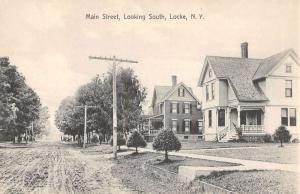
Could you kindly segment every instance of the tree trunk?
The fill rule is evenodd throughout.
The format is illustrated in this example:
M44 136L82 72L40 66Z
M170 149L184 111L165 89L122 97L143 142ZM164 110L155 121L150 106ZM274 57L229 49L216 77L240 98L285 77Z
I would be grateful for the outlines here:
M165 161L166 161L170 160L168 158L168 152L169 151L165 150Z
M119 152L121 150L119 145L118 148Z
M136 153L138 153L137 146L136 148Z
M77 135L73 134L73 143L75 140L75 136Z
M280 141L281 144L280 147L283 147L281 138Z

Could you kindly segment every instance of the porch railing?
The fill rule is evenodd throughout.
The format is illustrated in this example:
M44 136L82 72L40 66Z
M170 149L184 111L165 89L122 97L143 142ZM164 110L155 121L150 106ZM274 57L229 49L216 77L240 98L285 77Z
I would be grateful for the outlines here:
M246 134L249 133L257 133L255 134L259 133L257 134L261 133L265 133L264 126L265 125L242 125L242 133Z

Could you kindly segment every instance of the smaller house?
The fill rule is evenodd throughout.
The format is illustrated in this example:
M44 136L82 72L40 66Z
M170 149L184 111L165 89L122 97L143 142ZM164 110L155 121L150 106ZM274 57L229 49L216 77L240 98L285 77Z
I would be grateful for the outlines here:
M149 135L152 138L160 132L158 131L164 128L172 129L177 135L179 139L186 140L197 140L202 139L203 129L203 122L202 118L201 105L198 99L193 93L192 89L188 87L182 82L177 84L177 76L172 76L172 86L155 86L153 93L153 95L151 107L153 115L147 118L150 126Z

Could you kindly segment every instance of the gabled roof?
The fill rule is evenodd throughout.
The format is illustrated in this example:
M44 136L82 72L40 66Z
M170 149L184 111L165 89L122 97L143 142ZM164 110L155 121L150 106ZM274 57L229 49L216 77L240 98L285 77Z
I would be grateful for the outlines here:
M217 78L223 79L227 79L230 83L235 93L237 98L241 101L263 101L268 100L262 91L257 85L252 82L252 78L257 69L259 65L260 60L256 59L251 59L224 57L220 57L210 56L206 58L208 62L211 66Z
M152 101L152 107L156 101L156 103L158 103L162 102L168 98L172 93L176 91L179 86L181 86L185 87L190 94L195 98L195 100L199 102L199 101L193 93L192 88L190 87L188 87L183 83L182 82L173 87L171 86L155 86L154 89Z
M267 58L261 60L260 65L257 70L253 77L253 80L255 80L267 77L267 76L276 65L285 57L289 54L291 54L297 57L296 53L291 49L287 49L289 50L286 50L277 54L271 56Z
M268 100L268 99L260 88L255 80L266 77L279 62L285 57L290 54L297 58L296 53L291 49L284 51L267 58L263 59L239 58L230 57L208 56L205 58L205 62L199 80L198 85L202 86L207 68L210 65L215 74L218 79L226 79L232 87L238 100L243 101L264 101Z

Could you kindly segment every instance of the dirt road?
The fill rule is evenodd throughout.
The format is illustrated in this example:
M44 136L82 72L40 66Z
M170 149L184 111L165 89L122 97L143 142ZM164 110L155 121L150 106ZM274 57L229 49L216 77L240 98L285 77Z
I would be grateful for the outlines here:
M99 153L90 154L89 152L82 152L82 150L71 146L58 143L36 143L35 145L25 148L0 148L0 192L5 194L10 193L18 194L25 193L44 193L42 194L52 193L133 193L125 189L120 183L120 182L111 175L111 168L113 164L112 160L108 159L107 155Z

